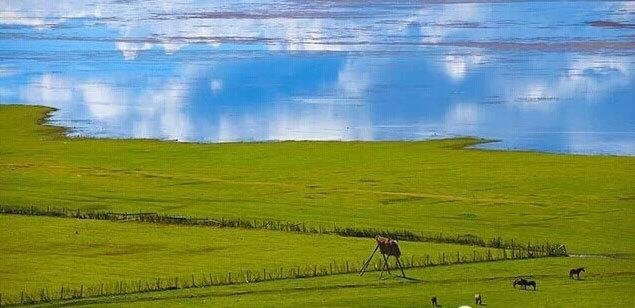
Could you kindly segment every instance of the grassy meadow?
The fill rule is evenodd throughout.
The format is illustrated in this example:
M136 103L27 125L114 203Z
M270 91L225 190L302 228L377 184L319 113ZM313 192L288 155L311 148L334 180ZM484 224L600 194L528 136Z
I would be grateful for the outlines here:
M373 239L339 237L331 235L307 235L273 231L156 225L151 224L5 215L0 217L0 225L11 227L0 229L0 241L3 245L2 277L0 289L13 294L19 294L21 290L37 291L44 288L57 291L60 286L77 289L80 285L95 286L101 283L111 284L123 281L128 282L138 279L153 282L156 278L171 279L176 277L188 283L193 274L196 281L209 275L223 278L232 270L237 277L239 271L250 271L254 273L284 271L298 267L314 267L345 266L345 261L349 262L350 267L359 267L374 248ZM436 262L444 253L448 260L454 261L457 255L470 259L476 252L480 257L489 251L498 256L496 250L461 245L409 242L402 242L404 260L424 260L426 256Z
M635 299L628 291L635 286L634 214L635 196L635 157L569 155L469 149L483 140L466 138L413 142L283 142L204 144L150 140L67 138L62 128L43 124L52 109L46 107L0 105L0 206L68 209L77 212L102 211L160 214L204 218L274 220L316 227L369 228L418 232L426 234L472 235L484 238L501 237L523 243L555 242L565 244L572 257L514 260L408 269L409 279L379 280L376 271L366 275L340 274L311 278L293 279L77 299L75 304L119 305L132 302L142 305L298 306L428 306L430 296L437 294L442 305L470 304L474 293L484 292L488 306L569 306L574 303L584 306L621 306ZM362 262L374 248L372 239L251 229L199 227L146 223L2 214L0 218L0 296L19 302L20 292L116 282L198 276L312 266L328 267L331 262ZM485 252L486 248L463 245L400 241L404 258ZM539 284L539 292L527 292L511 289L511 280L517 275L533 275ZM588 276L579 282L567 279L568 268L588 266Z
M126 304L134 304L142 307L187 306L288 307L306 306L311 307L430 307L430 297L436 296L443 307L474 306L474 293L484 294L484 304L490 307L627 307L635 300L635 296L626 290L632 289L634 282L634 272L615 269L622 268L633 268L633 261L593 257L584 259L570 258L542 259L472 264L409 270L408 275L412 278L407 280L397 278L378 280L376 275L358 276L354 274L315 278L286 280L229 286L148 293L71 301L63 303L117 307ZM511 282L518 273L531 273L538 282L538 291L512 289ZM593 269L581 281L567 278L568 269L583 263Z

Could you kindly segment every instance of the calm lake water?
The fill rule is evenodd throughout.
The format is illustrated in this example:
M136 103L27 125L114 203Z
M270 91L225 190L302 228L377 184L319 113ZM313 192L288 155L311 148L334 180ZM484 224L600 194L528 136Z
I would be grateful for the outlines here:
M0 102L38 104L59 108L51 121L74 129L72 134L102 137L151 138L212 142L275 140L415 140L468 135L502 140L484 147L570 153L635 155L635 2L572 1L568 2L407 1L311 1L307 0L199 1L46 1L0 0Z

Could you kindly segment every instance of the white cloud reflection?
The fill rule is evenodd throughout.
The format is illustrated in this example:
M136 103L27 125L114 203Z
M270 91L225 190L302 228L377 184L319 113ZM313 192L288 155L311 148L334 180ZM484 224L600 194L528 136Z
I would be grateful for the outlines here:
M482 21L482 16L479 3L464 3L449 5L428 5L418 10L405 9L397 7L389 10L375 10L364 12L364 18L354 18L352 22L350 17L360 14L359 7L354 4L334 5L327 2L287 3L277 3L273 1L259 1L247 4L240 1L167 2L163 1L101 1L91 2L75 0L46 1L26 0L0 2L0 23L29 26L45 29L83 17L85 23L103 24L119 33L115 45L126 60L133 60L141 52L158 46L170 55L188 44L203 43L218 47L221 43L259 44L270 50L323 51L364 50L387 47L392 40L417 42L419 37L404 36L404 28L411 24L419 24L423 42L441 42L446 36L462 31L460 25Z
M71 102L74 97L74 90L72 81L57 75L47 73L28 82L22 94L25 101L30 102L34 102L60 108Z
M476 68L484 63L486 58L484 55L476 53L469 53L465 54L450 54L446 55L443 59L446 74L450 77L455 81L462 81L465 77L469 69L473 69Z
M265 113L247 114L243 113L238 115L226 114L221 114L218 123L218 133L216 141L225 142L248 140L373 140L373 131L369 119L353 111L348 111L337 108L325 108L297 107L292 110L285 110L274 107L274 111L269 111Z
M121 116L124 112L127 99L126 97L117 92L108 85L100 82L87 82L79 85L78 88L82 94L82 100L93 118L104 121L110 121L115 120Z

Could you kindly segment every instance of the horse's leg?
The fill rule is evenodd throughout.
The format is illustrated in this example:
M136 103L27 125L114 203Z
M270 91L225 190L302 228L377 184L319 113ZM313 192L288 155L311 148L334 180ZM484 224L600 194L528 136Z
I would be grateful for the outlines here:
M377 245L373 252L368 259L364 264L359 274L360 276L363 275L370 263L371 262L374 255L378 249L379 247L379 245Z
M396 258L396 262L400 269L402 273L402 275L405 279L406 276L399 258L397 256Z
M387 269L387 259L385 255L383 254L382 253L382 257L384 261L382 266L381 267L380 278L384 277L383 276L383 272Z
M380 275L380 279L383 277L384 267L383 265L381 268Z
M382 255L384 258L384 266L386 269L389 275L391 275L391 272L390 272L388 260L389 256L383 255Z

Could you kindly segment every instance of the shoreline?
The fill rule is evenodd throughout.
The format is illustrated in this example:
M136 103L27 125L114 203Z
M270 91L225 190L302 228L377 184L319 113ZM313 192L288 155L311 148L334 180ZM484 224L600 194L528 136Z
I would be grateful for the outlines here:
M271 140L249 141L210 142L198 141L182 141L169 139L149 138L119 137L77 136L70 135L74 130L70 127L51 123L50 119L53 117L54 113L60 110L59 108L35 104L30 104L10 103L4 104L0 103L0 108L12 107L29 108L40 108L45 109L42 113L40 120L36 123L39 125L53 128L59 131L60 136L69 140L95 140L140 141L197 145L208 145L259 144L294 143L313 143L317 144L322 143L345 143L349 144L360 143L385 144L405 143L403 144L418 143L452 141L464 141L461 146L455 147L456 149L497 153L524 153L546 155L569 156L598 157L620 157L631 158L635 157L635 153L631 155L625 154L591 153L569 153L553 151L545 151L530 149L496 149L480 147L479 146L503 141L504 140L472 136L443 137L415 140L317 140Z

